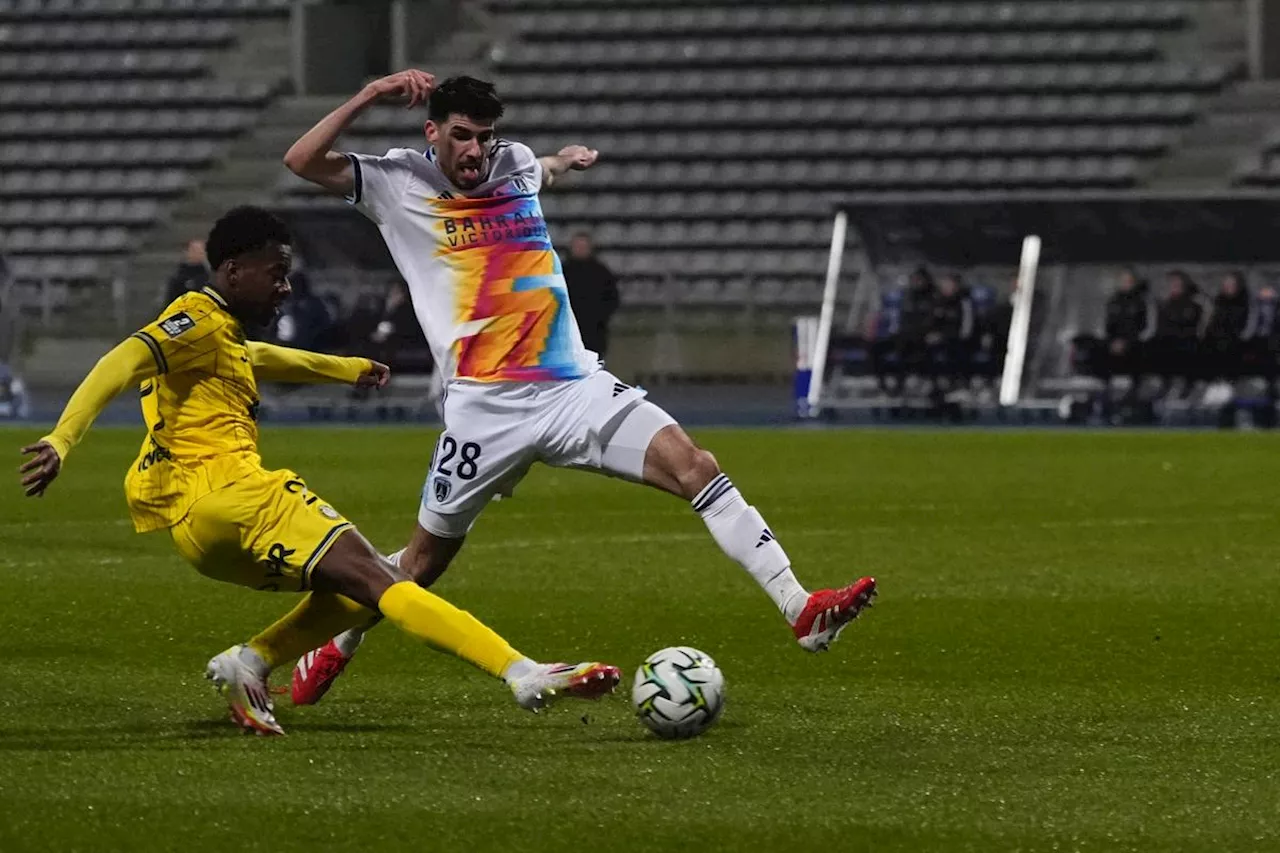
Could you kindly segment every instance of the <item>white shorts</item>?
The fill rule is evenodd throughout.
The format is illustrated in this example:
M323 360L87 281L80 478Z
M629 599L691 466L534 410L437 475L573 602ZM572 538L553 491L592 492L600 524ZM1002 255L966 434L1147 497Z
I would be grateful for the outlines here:
M445 392L442 411L445 429L439 438L426 479L418 521L426 531L443 538L462 538L495 494L509 495L536 460L557 467L592 470L638 482L642 479L644 457L653 435L675 421L665 411L644 399L646 392L622 382L602 369L582 379L555 382L485 383L463 380L450 381Z

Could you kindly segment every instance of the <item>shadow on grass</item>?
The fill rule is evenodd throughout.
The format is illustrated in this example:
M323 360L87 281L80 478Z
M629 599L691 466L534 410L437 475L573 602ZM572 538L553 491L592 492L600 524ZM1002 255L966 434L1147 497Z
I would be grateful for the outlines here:
M0 727L0 752L44 751L85 752L136 749L181 749L196 743L243 739L254 736L237 728L229 720L205 719L176 723L151 723L139 722L101 725L33 727ZM284 720L284 725L288 734L320 733L361 735L368 734L421 734L422 726L408 723L353 723L292 721ZM328 742L326 748L341 748L332 742Z
M177 724L163 724L139 722L104 725L92 725L69 727L0 727L0 752L8 751L52 750L57 751L105 751L135 749L141 746L186 743L239 737L244 735L228 722L217 720L195 720Z

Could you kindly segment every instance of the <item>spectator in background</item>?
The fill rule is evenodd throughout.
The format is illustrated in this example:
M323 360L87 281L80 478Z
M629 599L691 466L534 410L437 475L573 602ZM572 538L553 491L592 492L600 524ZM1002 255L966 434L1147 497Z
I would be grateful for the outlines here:
M1204 375L1207 380L1235 380L1240 374L1244 355L1245 343L1253 334L1253 326L1256 320L1243 273L1234 271L1225 276L1212 303L1204 333Z
M569 295L571 307L577 320L585 347L594 352L603 360L607 356L610 320L620 305L620 296L615 277L611 271L595 254L589 235L580 233L573 235L569 256L561 264Z
M1181 379L1183 383L1182 396L1190 394L1192 376L1196 371L1199 343L1205 311L1200 298L1198 285L1182 270L1172 270L1166 276L1168 288L1166 298L1158 305L1150 368L1162 378L1162 393L1168 393L1174 379Z
M414 310L407 286L402 280L392 285L388 291L377 322L368 339L375 345L373 357L390 366L398 373L432 373L433 364L429 349Z
M168 305L184 293L202 288L210 283L210 279L204 240L193 239L187 243L183 259L166 283L163 298L163 306Z
M1245 345L1246 370L1252 375L1260 375L1265 379L1268 395L1274 400L1277 396L1276 382L1277 374L1277 339L1280 334L1280 323L1277 315L1280 311L1280 297L1272 286L1267 285L1258 291L1254 315L1251 324L1251 334Z
M1116 376L1129 376L1131 383L1128 394L1130 398L1136 396L1142 370L1145 345L1154 332L1155 314L1150 299L1148 282L1139 278L1135 270L1127 269L1122 272L1118 287L1107 302L1104 334L1105 338L1105 350L1100 358L1101 376L1107 386L1104 400L1109 401L1112 379Z
M927 341L933 322L934 305L938 294L933 278L927 269L921 265L908 276L908 284L903 294L896 345L898 372L896 386L891 393L901 393L907 374L920 374L925 369L928 356Z
M925 334L930 368L933 373L935 392L940 386L940 378L946 376L948 388L955 388L967 374L970 354L969 349L973 333L973 312L968 290L963 284L959 276L954 274L941 277L933 304L929 331Z
M276 320L274 337L281 344L299 349L316 350L318 341L326 335L332 322L325 302L313 292L307 273L298 270L289 275L291 293L284 303Z

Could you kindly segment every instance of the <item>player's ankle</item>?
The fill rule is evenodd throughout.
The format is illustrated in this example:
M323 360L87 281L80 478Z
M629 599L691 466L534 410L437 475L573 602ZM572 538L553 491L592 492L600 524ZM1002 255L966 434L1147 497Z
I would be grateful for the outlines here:
M339 634L333 638L335 646L345 659L352 657L363 641L364 630L358 627L350 629Z
M531 674L537 670L538 664L530 658L522 657L510 663L502 673L503 680L508 684L512 683Z
M798 588L785 600L781 608L784 617L788 623L794 627L807 604L810 594L802 588Z
M245 644L239 647L237 653L238 660L248 667L264 680L269 676L272 668L263 655L249 645Z

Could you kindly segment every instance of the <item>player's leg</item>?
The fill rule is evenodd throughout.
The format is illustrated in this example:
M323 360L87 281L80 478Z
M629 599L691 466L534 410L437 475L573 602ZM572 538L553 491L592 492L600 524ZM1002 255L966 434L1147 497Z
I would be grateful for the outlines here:
M715 456L695 443L670 415L603 370L578 384L563 405L565 430L584 426L593 439L580 445L585 449L551 462L601 470L612 475L648 484L688 500L724 553L744 568L778 607L803 647L813 651L825 649L847 623L853 620L875 595L875 579L865 577L844 588L810 593L795 579L790 560L770 527L721 470Z
M179 554L202 574L213 579L259 589L279 589L279 578L263 576L264 567L243 550L240 539L241 524L246 523L257 495L253 484L237 483L206 496L195 503L185 518L169 531ZM241 728L259 735L277 735L285 733L276 719L267 680L272 668L259 651L239 643L213 657L206 666L205 675L226 702L231 719Z
M617 668L593 662L578 665L540 664L516 651L503 638L472 616L424 589L397 566L379 554L353 527L343 532L314 567L311 577L314 588L335 593L377 611L400 629L438 649L457 656L489 674L504 679L522 707L536 711L561 694L593 699L612 691L620 679Z
M290 651L295 653L285 660L297 660L291 679L291 698L295 705L314 705L324 697L351 660L361 644L366 633L382 621L382 615L360 608L363 618L341 624L333 622L334 627L329 632L309 631L306 636L313 641L300 649L290 645ZM446 538L436 535L417 525L407 547L388 556L388 561L394 564L425 588L431 586L447 568L462 547L465 537Z
M744 568L781 611L802 647L810 651L824 651L843 629L875 598L876 580L866 576L845 587L808 592L795 578L790 560L773 531L755 507L747 503L711 453L697 446L679 425L671 423L654 433L645 451L642 477L646 482L689 500L724 553ZM606 446L604 457L608 466L612 455Z
M525 415L532 395L519 389L489 388L463 384L450 387L442 412L449 426L438 438L424 484L417 525L407 546L387 558L426 588L434 584L460 550L472 525L495 494L511 489L528 470L533 460L531 431ZM367 632L379 623L380 615L345 630L301 656L293 672L291 694L295 704L314 704L322 699L351 660Z

